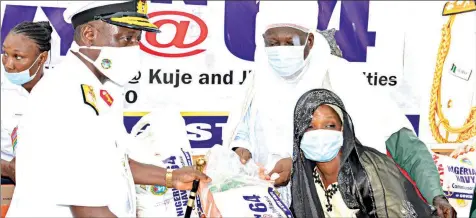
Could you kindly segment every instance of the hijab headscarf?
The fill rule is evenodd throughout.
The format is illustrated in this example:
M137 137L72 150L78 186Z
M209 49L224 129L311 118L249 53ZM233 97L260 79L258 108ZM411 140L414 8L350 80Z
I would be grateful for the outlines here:
M348 162L349 156L360 145L356 143L353 133L353 126L349 116L346 112L343 103L335 94L328 90L324 89L315 89L305 93L297 102L294 113L294 132L293 155L292 196L293 201L292 204L296 217L325 217L315 187L312 176L312 171L316 163L306 159L303 154L300 148L300 142L305 132L311 123L314 111L320 106L324 104L339 108L343 115L342 119L343 125L343 132L344 142L341 150L342 154L341 159L341 170L346 164L346 169L350 170L351 166ZM351 181L340 173L338 178L338 182L340 191L343 195L347 193L357 193L358 190L351 186ZM349 198L342 197L350 209L357 209L361 202L353 195L349 195ZM366 186L370 186L369 182L366 178L363 182ZM362 167L358 170L364 170ZM369 192L368 188L365 192Z
M307 160L300 148L300 142L312 119L314 111L321 105L332 105L343 121L343 145L341 149L341 159L338 177L338 187L344 201L349 209L358 209L357 217L397 216L402 217L414 217L418 215L428 217L430 213L429 207L417 197L416 192L409 181L405 179L393 162L383 154L371 148L363 146L356 138L352 120L347 112L341 99L334 93L326 89L313 89L303 94L297 102L294 112L293 173L291 177L292 209L297 217L325 217L315 186L312 174L316 161ZM375 163L385 170L385 176L380 177ZM370 181L374 182L375 186L371 185ZM385 197L386 194L393 197Z
M337 106L332 104L324 104L332 108L337 115L338 115L341 122L342 123L344 122L343 117L343 115L344 117L343 112L340 107Z

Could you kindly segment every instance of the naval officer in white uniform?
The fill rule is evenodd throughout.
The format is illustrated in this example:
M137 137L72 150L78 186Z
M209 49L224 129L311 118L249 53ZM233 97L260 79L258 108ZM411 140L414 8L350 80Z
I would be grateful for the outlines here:
M18 127L22 145L16 150L17 184L7 217L136 217L134 184L161 185L182 190L191 189L193 180L210 181L207 176L189 167L173 170L142 164L128 158L124 143L119 139L123 133L122 115L115 110L115 104L122 104L120 96L112 95L105 84L110 81L122 87L136 74L140 66L140 50L138 45L142 31L159 32L158 28L148 21L146 1L134 0L133 1L97 2L76 2L65 12L75 29L74 41L69 52L61 63L38 83L30 96L26 112ZM43 182L42 177L48 177L51 181Z

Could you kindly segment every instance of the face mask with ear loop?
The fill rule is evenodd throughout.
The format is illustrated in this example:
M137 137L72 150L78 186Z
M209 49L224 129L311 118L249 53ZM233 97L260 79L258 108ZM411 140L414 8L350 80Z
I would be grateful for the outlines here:
M307 159L312 160L318 162L328 162L334 159L337 155L340 149L343 145L343 135L342 131L320 129L318 130L312 130L308 132L304 133L300 143L300 147L304 154Z
M47 69L51 69L49 68L53 69L55 67L51 65L52 59L52 57L51 48L48 52L49 59L48 64L45 64L44 68Z
M290 79L294 78L298 74L308 65L310 59L309 56L304 60L304 51L307 44L310 33L308 33L304 45L300 46L279 46L265 47L265 51L268 57L268 61L272 69L281 77L285 79ZM296 40L294 40L296 45Z
M28 69L24 70L20 72L14 73L10 73L6 71L5 66L3 66L4 74L7 79L12 83L16 85L23 85L29 82L34 79L38 72L41 67L41 65L39 65L36 71L33 75L30 76L30 70L35 64L38 61L41 54L40 54Z
M324 104L332 108L339 117L342 126L340 131L333 130L323 129L312 130L304 133L300 143L300 147L304 154L307 159L312 160L318 162L327 162L333 160L337 155L343 145L344 137L343 138L344 120L344 115L341 108L335 105L329 104Z
M120 86L123 86L129 82L138 72L140 68L141 56L141 51L139 46L115 47L83 46L79 46L74 40L70 50L79 54L85 59L96 67L101 73L113 82ZM95 49L100 50L100 54L96 60L91 59L79 51L79 49Z

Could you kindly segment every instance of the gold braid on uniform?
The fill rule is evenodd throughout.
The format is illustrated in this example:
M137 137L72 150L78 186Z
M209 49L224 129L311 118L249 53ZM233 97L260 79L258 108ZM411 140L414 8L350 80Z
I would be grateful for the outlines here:
M430 128L433 136L438 143L461 143L476 135L476 107L472 107L468 117L464 125L460 127L456 127L450 126L449 122L443 114L441 100L441 80L443 68L446 58L450 48L451 40L451 30L456 14L450 16L448 22L442 27L442 37L438 51L437 60L433 81L431 93L430 103L429 118ZM449 141L448 139L449 133L458 134L458 138L454 141ZM443 137L440 133L439 127L441 124L446 131L446 135ZM436 121L436 116L438 117L439 121Z

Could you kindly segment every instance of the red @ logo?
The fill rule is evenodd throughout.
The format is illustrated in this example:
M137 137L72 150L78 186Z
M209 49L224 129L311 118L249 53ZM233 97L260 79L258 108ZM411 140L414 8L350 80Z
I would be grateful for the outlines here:
M156 56L169 57L185 57L195 55L201 53L205 51L205 49L196 49L185 52L173 53L166 53L155 50L149 47L153 47L157 49L165 49L170 48L174 46L178 49L190 49L196 46L201 44L206 38L208 34L208 28L205 22L195 15L184 12L178 11L159 11L148 14L150 20L154 20L155 17L163 16L167 16L171 15L180 16L188 19L180 21L169 19L160 19L154 22L154 26L155 25L160 28L163 24L170 24L175 26L176 31L175 35L169 43L163 44L157 41L157 35L159 38L162 33L155 34L157 33L145 32L145 39L150 46L144 45L141 41L140 46L142 50L148 53ZM187 33L190 23L189 19L193 21L197 24L200 29L200 35L194 41L189 43L185 43Z

